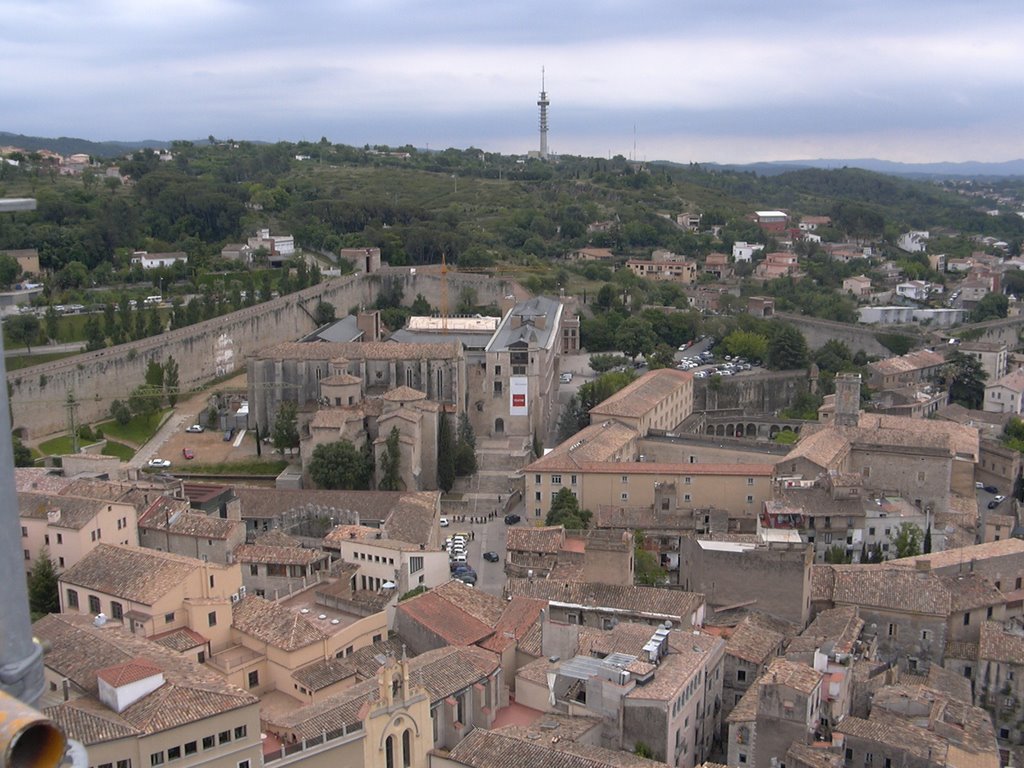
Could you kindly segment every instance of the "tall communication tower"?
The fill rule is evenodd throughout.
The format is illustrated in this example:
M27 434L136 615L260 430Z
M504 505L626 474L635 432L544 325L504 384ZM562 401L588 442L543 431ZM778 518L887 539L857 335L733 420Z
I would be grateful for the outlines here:
M542 66L542 89L540 93L540 98L537 103L540 109L540 142L539 155L541 159L548 159L548 129L547 110L549 102L545 88L545 76L544 69Z

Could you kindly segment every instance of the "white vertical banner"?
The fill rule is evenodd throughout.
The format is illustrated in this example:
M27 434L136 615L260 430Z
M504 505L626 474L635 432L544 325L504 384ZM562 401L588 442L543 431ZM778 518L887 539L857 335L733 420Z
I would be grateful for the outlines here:
M524 376L512 376L509 380L509 386L510 404L509 413L513 416L524 416L528 415L528 378Z

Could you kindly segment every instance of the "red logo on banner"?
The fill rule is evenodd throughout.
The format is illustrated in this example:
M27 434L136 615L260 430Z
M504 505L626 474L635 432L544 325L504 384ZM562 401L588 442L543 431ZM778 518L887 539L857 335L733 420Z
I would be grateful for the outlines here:
M526 394L512 394L512 407L526 407Z

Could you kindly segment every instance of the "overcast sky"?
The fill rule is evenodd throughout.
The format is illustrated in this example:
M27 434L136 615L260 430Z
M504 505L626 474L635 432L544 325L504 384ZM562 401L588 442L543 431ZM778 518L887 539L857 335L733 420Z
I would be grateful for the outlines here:
M337 143L479 148L520 154L538 147L538 96L545 67L552 153L634 156L639 159L709 162L872 157L896 161L1005 160L1024 157L1024 0L778 0L774 3L737 0L139 0L0 0L0 131L105 140L224 138L263 140L329 139Z

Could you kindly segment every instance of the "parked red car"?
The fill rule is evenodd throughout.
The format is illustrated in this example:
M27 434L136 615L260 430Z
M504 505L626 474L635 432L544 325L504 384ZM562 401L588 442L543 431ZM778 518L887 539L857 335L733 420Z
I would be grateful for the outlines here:
M183 448L182 452L183 456L186 460L190 460L194 458L194 451L189 448Z

